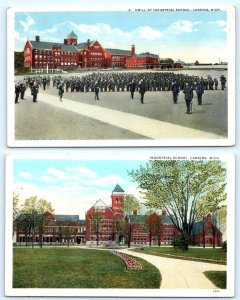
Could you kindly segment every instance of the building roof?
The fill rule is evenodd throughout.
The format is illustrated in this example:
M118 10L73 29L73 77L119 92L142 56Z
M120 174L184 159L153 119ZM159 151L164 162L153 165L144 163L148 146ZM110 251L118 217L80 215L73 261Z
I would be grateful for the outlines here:
M69 45L61 43L46 42L42 41L37 42L35 41L30 41L31 45L32 45L33 49L42 50L52 50L52 49L54 46L61 47L61 48L63 51L74 52L78 52L78 50L75 46L71 45Z
M121 188L119 184L117 184L112 192L113 193L124 193L125 191Z
M79 43L75 46L79 49L83 49L87 50L88 49L87 44L86 42L82 43Z
M193 235L197 235L201 233L203 229L204 226L206 225L207 221L200 221L196 222L193 224L192 235L195 234Z
M106 50L112 54L119 55L131 55L132 51L131 53L131 50L114 49L110 48L106 48Z
M86 225L86 220L79 220L80 225Z
M67 37L68 38L72 37L77 38L77 36L72 30Z
M66 221L70 222L68 221L73 222L79 222L79 215L55 215L56 221L64 222Z
M159 56L158 55L147 52L143 53L137 54L133 57L146 57L155 58L159 58Z
M148 215L130 215L130 221L134 223L145 223L146 219L147 219ZM160 216L161 218L161 223L167 225L172 225L173 223L170 217L168 216Z

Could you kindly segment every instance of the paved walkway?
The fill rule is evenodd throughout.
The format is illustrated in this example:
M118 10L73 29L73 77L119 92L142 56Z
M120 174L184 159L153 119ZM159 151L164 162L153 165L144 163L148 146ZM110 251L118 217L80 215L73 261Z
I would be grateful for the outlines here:
M41 102L43 102L65 110L73 112L111 125L116 126L147 137L151 139L169 139L169 137L185 139L197 139L222 139L223 137L219 135L199 130L186 127L141 116L111 109L88 104L84 103L81 103L67 99L60 102L58 96L49 95L45 95L41 94Z
M162 257L135 252L128 249L117 250L143 259L144 259L158 268L161 274L162 278L162 282L160 288L169 289L177 288L180 289L218 289L202 272L209 271L226 271L226 265L222 265L192 261L176 259Z

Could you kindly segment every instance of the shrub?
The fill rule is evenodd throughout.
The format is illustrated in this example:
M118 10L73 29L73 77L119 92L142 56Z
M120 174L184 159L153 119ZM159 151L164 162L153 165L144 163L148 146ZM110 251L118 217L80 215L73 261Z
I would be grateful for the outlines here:
M222 244L222 248L226 253L227 251L227 241L224 241Z
M188 250L188 239L187 235L186 235L183 233L182 232L179 236L174 238L172 242L173 243L171 243L174 248L178 248L184 251L187 250Z

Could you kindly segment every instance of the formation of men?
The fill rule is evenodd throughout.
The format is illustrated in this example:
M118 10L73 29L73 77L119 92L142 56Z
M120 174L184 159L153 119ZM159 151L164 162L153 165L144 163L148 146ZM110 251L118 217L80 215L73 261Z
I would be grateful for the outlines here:
M60 75L50 78L50 76L31 76L25 77L23 81L17 83L15 87L15 103L18 103L19 95L24 99L24 94L28 86L31 90L31 94L33 97L33 102L37 102L37 95L40 86L44 89L49 88L52 80L52 86L59 90L57 91L61 102L65 91L66 93L89 92L94 92L95 96L95 100L100 100L99 95L100 92L120 92L129 91L132 100L136 91L140 93L140 103L144 104L144 95L146 92L157 91L172 91L173 97L173 103L177 104L180 91L184 93L187 109L187 113L191 113L191 105L194 89L197 95L198 104L202 106L202 96L205 90L218 90L218 79L208 76L205 78L198 76L168 72L126 72L112 73L94 73L82 76L64 76ZM226 77L222 74L220 79L222 90L224 90L226 83Z

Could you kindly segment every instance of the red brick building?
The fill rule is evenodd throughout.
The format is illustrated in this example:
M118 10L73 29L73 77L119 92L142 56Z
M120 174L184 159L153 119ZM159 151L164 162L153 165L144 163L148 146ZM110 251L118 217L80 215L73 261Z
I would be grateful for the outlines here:
M66 69L89 68L113 68L117 67L124 68L126 67L126 59L134 55L135 55L135 46L132 46L131 50L112 49L108 48L106 49L97 41L90 41L89 38L86 42L78 43L77 35L72 31L62 43L40 41L40 36L36 36L34 40L28 40L25 45L24 50L24 68L41 69Z
M53 215L48 213L43 216L43 227L42 231L29 229L28 224L28 218L24 219L27 215L20 215L17 220L16 241L18 243L32 242L37 243L42 242L48 244L78 244L85 243L88 245L106 245L118 243L123 244L126 236L126 223L130 226L131 232L130 245L157 245L159 241L164 245L171 245L173 239L180 235L172 221L171 217L167 215L165 210L162 210L160 217L160 227L157 234L149 234L146 224L149 216L145 214L139 214L136 212L126 217L124 214L124 206L125 192L117 183L111 194L111 206L106 205L102 200L98 200L86 213L85 220L80 220L78 215ZM203 246L222 246L222 234L214 222L210 213L202 220L194 223L191 237L189 238L190 245Z
M40 36L36 36L34 40L28 40L25 45L24 50L24 67L32 69L66 69L89 68L155 68L159 66L159 57L148 52L137 55L135 53L135 47L133 44L129 50L105 48L97 41L90 41L89 39L85 42L78 43L77 35L73 31L65 38L63 43L49 42L41 41Z
M138 54L136 54L126 59L126 66L127 68L140 69L148 69L159 68L160 64L159 56L155 54L152 54L148 52L145 53Z

